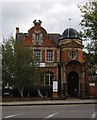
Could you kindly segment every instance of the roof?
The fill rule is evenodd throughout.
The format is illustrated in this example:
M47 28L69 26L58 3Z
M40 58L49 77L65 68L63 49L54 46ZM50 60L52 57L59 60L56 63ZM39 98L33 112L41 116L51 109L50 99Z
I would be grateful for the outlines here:
M58 34L56 33L49 33L48 35L51 41L53 41L57 46L58 44L59 39L62 37L58 32Z
M66 31L65 29L62 35L62 38L78 38L78 33L75 29L71 28L67 28Z
M27 35L27 33L19 33L18 37L17 35L17 40L23 40Z

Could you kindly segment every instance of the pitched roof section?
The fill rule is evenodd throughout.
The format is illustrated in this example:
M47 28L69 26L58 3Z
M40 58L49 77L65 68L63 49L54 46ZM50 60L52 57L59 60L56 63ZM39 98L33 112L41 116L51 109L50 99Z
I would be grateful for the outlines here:
M59 40L62 36L62 35L55 33L48 33L48 36L53 43L58 46L58 42Z
M23 40L27 35L27 33L20 33L16 36L16 40Z

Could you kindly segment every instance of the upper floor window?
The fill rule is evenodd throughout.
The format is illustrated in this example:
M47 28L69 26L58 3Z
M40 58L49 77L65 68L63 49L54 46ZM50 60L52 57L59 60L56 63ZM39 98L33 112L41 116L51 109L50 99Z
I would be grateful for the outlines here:
M38 42L39 42L40 38L40 34L38 33L36 33L35 36L35 41Z
M76 57L77 56L75 51L70 51L69 54L69 56L71 59L75 59Z
M49 62L53 62L53 50L47 50L46 53L46 61Z
M34 44L39 44L40 45L42 43L43 39L43 35L40 31L40 30L36 31L32 34L32 39Z
M34 50L34 61L40 61L41 59L41 50L36 50L38 49Z

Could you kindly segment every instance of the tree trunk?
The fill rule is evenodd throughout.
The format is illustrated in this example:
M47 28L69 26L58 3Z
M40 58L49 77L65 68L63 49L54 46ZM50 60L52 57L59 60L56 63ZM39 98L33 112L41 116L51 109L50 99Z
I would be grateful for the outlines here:
M23 89L24 88L20 89L19 90L21 97L23 97Z
M43 97L43 95L42 95L40 90L39 89L37 90L39 97Z

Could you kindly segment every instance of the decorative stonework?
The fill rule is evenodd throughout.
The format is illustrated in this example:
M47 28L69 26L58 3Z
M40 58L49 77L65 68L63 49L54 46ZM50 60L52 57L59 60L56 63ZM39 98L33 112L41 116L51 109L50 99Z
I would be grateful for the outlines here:
M73 60L76 59L77 55L78 54L74 51L70 51L68 54L69 58Z
M37 30L36 32L36 29L32 35L32 40L35 46L36 45L41 45L43 41L43 35L40 30Z
M67 41L60 44L60 47L63 48L81 48L82 50L83 46L81 43L77 43L77 42L70 40L72 41L68 41L67 43Z

